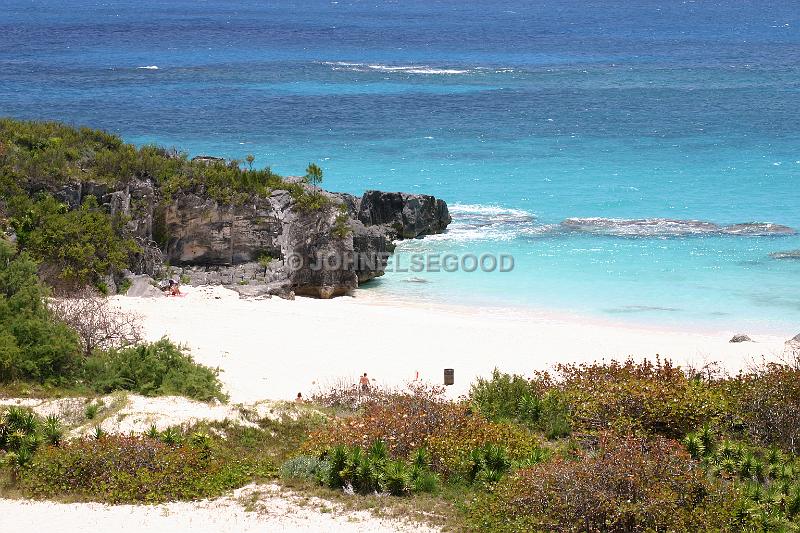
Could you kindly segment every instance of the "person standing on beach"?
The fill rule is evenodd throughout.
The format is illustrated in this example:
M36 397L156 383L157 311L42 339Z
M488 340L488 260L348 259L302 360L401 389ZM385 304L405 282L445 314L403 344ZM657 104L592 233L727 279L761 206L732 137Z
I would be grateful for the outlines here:
M360 383L361 391L366 393L369 389L369 384L370 386L369 380L367 376L367 373L364 373L360 378Z

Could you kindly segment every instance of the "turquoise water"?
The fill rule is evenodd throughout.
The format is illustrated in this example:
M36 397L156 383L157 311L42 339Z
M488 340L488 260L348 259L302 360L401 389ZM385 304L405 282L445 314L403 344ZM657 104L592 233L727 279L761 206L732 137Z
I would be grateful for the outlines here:
M579 312L626 321L796 329L800 324L800 261L770 259L771 252L800 249L800 237L783 235L745 236L693 231L674 225L629 226L617 224L602 231L563 231L559 223L568 218L700 220L722 225L758 221L800 228L800 105L800 11L790 2L555 1L537 4L525 1L281 2L231 1L56 1L6 0L0 10L0 116L54 119L106 128L136 143L156 142L200 153L242 158L248 153L283 174L300 174L310 160L322 164L327 188L355 193L371 188L436 194L449 202L455 219L448 234L400 245L400 263L413 253L509 253L516 259L512 273L390 273L371 284L377 292L436 301L519 305Z

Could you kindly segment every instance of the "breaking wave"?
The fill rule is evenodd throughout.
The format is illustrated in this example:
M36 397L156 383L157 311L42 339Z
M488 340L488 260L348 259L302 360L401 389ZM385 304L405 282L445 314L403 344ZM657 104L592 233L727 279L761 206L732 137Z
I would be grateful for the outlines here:
M159 67L155 65L151 65L147 66L141 66L137 67L137 69L144 70L159 70Z
M427 239L457 241L496 240L504 241L513 239L527 232L535 230L535 215L525 210L509 208L491 205L465 204L454 204L448 207L452 220L446 233L426 237Z
M323 62L322 64L329 65L335 70L343 70L357 72L378 72L397 73L418 74L441 75L455 75L466 74L472 71L468 69L464 69L437 67L433 67L426 65L391 65L360 63L341 62Z

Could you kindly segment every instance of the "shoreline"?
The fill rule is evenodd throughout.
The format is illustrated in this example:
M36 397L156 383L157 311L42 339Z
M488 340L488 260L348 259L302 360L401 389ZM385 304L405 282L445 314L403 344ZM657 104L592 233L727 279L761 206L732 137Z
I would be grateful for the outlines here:
M425 302L410 302L387 298L366 289L355 291L354 296L323 300L299 297L293 301L277 299L240 299L237 293L219 286L187 287L185 298L137 298L118 296L113 301L122 308L142 315L146 336L153 341L164 335L188 346L197 362L221 369L220 377L233 402L251 402L265 399L292 400L299 391L307 398L317 389L343 380L353 382L365 371L375 384L400 385L416 378L441 384L444 368L455 368L455 385L447 389L450 397L465 394L476 377L489 375L495 366L504 372L529 375L535 370L549 370L557 363L584 363L614 359L668 358L677 364L699 366L716 361L731 374L762 358L779 359L794 332L779 337L772 332L721 330L678 330L667 327L645 327L572 314L533 311L510 307L481 307ZM757 342L728 343L734 333L746 333Z

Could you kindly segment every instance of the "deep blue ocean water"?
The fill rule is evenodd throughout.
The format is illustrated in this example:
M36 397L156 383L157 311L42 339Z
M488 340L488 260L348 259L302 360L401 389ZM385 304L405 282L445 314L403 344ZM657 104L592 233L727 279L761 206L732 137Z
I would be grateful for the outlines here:
M359 193L368 188L432 193L449 201L455 220L448 234L400 245L400 263L412 253L511 253L516 261L511 273L391 273L373 283L374 290L405 297L460 303L510 304L563 310L632 321L787 329L800 327L800 261L770 259L771 252L800 249L800 237L723 235L674 224L582 226L595 231L564 231L559 223L568 218L705 220L720 225L756 221L800 227L800 11L796 2L632 0L473 1L451 0L354 1L120 0L3 0L0 10L0 115L63 121L108 129L137 144L156 142L188 151L237 158L253 153L257 164L288 174L301 174L310 160L322 164L328 189Z

